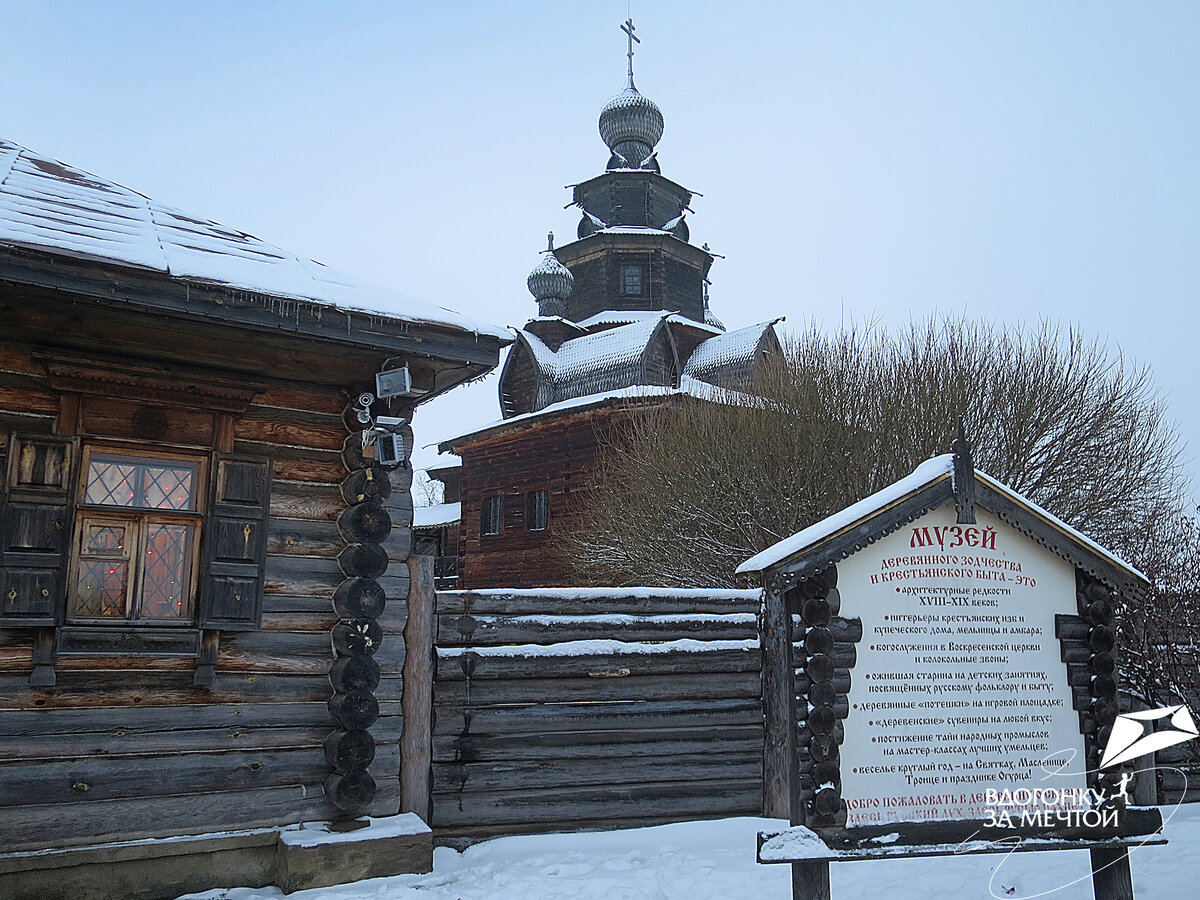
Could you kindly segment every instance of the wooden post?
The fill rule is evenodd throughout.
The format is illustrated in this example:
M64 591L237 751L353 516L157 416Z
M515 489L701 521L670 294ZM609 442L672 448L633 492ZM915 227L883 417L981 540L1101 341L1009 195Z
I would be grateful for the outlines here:
M793 900L830 900L830 885L829 860L810 860L791 864L792 872L792 894Z
M1125 846L1115 848L1095 848L1090 850L1093 890L1095 900L1134 900L1134 895L1128 850Z
M782 592L768 581L764 580L763 598L764 608L761 639L762 655L762 690L765 727L764 734L764 783L763 816L792 819L793 776L795 764L795 698L791 632L791 620Z
M407 562L410 574L407 622L404 631L406 654L403 672L403 728L401 740L401 812L414 812L428 823L431 815L432 707L434 672L434 635L436 595L434 589L434 557L411 554Z

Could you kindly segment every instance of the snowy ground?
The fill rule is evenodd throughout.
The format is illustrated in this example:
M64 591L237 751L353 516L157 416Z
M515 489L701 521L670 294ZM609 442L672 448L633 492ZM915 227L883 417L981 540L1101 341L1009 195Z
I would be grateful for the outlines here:
M778 820L739 818L612 832L503 838L474 846L463 853L437 848L434 873L367 880L352 885L298 892L288 896L294 900L566 900L689 900L790 898L789 866L755 863L755 832L781 826ZM1008 900L1050 895L1057 900L1091 900L1086 852L1073 851L985 855L834 864L831 869L833 900L875 897L891 900L933 900L995 897ZM1193 900L1200 877L1200 803L1163 809L1169 846L1134 849L1131 860L1136 895L1155 900ZM277 888L230 888L189 895L189 900L275 900L284 896Z

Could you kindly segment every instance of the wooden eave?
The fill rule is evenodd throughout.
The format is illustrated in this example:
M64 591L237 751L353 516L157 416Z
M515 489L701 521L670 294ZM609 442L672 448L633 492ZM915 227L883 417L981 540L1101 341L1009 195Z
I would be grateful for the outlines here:
M641 252L656 250L696 268L706 275L711 267L714 258L703 250L668 233L649 229L644 232L638 231L598 231L588 236L557 248L554 252L559 261L568 267L600 257L612 251L624 251Z
M654 396L623 396L606 398L595 403L546 412L541 411L513 420L502 421L475 432L446 440L438 444L438 452L452 452L461 456L460 448L468 448L516 432L538 429L551 423L559 424L565 419L596 417L603 413L616 412L630 407L645 408L670 405L680 402L684 395L673 393Z
M763 570L764 577L778 590L785 590L918 519L930 511L955 502L952 474L945 473L922 487L853 523L791 554ZM1150 584L1134 570L1117 565L1113 559L1097 551L1039 511L993 488L986 480L975 477L974 504L992 513L1037 543L1121 593L1132 598L1143 598Z
M430 323L407 322L389 315L346 309L314 301L277 297L215 284L206 284L102 261L88 260L13 247L0 247L0 304L8 297L13 304L76 305L83 303L132 319L150 312L164 320L216 329L217 334L232 329L274 346L289 345L302 355L305 347L356 358L378 360L380 356L397 356L409 361L425 361L430 372L430 390L422 401L483 375L498 365L503 339ZM227 359L230 367L254 371L253 360ZM77 337L64 333L54 344L69 343Z
M688 207L692 199L697 193L653 170L631 169L616 169L607 171L577 184L573 186L573 198L578 202L579 192L597 188L616 178L626 178L633 180L645 178L657 187L672 193L676 191L686 197L685 208L689 211Z

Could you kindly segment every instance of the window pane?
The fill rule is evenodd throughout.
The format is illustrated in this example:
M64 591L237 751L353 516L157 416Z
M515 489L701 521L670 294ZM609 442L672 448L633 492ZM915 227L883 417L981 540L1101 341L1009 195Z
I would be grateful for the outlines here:
M528 530L544 530L548 527L549 513L549 502L548 491L544 490L534 491L529 495L528 512Z
M482 506L482 533L486 535L500 534L503 522L503 510L502 497L490 497L484 499Z
M100 553L106 553L110 554L114 551L123 551L125 547L125 527L118 525L85 525L84 548L89 555Z
M124 463L111 457L92 455L90 462L84 502L120 506L137 506L138 465Z
M90 458L85 498L86 503L126 507L177 510L194 510L194 483L199 464L193 463L143 460L135 457L122 457L105 454L92 454Z
M194 471L192 467L168 467L146 466L144 480L145 489L143 505L149 508L181 510L192 509L192 484Z
M142 591L139 609L142 618L183 618L187 613L187 590L193 528L187 525L152 523L146 525L146 543L143 564Z
M623 292L628 295L638 295L642 293L642 272L640 267L636 266L623 267Z
M128 563L122 560L109 560L88 558L81 560L79 570L77 615L83 617L108 618L125 616L125 604L128 570Z

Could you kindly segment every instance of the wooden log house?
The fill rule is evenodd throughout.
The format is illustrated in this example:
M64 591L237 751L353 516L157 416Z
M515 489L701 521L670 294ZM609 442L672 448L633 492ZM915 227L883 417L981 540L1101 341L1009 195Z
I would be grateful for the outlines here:
M50 896L45 885L75 884L81 896L167 896L219 883L213 865L186 870L187 841L102 853L112 843L228 831L259 836L198 845L197 853L226 849L235 878L273 880L260 864L278 828L306 821L400 813L399 748L411 516L410 419L414 406L494 367L507 333L443 309L373 288L232 229L184 214L117 185L14 144L0 141L0 842L0 896ZM362 432L379 414L395 417L397 459L385 466L364 449ZM375 373L407 366L412 385L401 397L354 406L358 395L375 390ZM112 866L142 867L126 878Z

